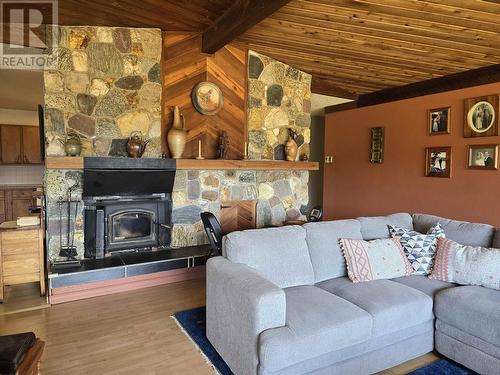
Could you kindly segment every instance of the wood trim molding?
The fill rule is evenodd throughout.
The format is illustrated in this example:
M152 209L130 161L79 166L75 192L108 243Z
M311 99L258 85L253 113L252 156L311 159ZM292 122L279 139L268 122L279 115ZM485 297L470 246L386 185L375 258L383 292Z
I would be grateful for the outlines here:
M500 82L500 64L496 64L490 66L458 73L397 87L390 88L359 96L357 100L353 102L330 106L325 108L325 114L356 108L369 106L433 94L487 84L491 83Z
M278 161L244 160L229 160L207 159L202 160L190 159L176 159L176 168L179 170L306 170L315 171L319 170L319 162L298 162ZM83 157L46 157L46 169L83 169Z
M93 282L84 284L50 289L49 300L50 304L56 304L99 296L140 289L155 286L194 279L200 279L205 277L205 266L198 266L193 268L164 271L155 273L111 280Z
M219 17L213 25L209 27L203 32L202 41L202 52L210 54L214 53L255 25L269 16L291 1L289 0L236 0L233 4L226 12Z

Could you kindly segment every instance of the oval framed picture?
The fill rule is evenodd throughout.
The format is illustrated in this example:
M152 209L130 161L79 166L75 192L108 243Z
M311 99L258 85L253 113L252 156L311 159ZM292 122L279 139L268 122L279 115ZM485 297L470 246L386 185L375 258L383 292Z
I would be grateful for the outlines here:
M493 105L487 101L479 101L470 108L467 114L467 122L474 132L481 133L488 132L486 131L490 130L494 123L496 114Z
M205 81L199 83L193 88L192 93L192 101L194 106L197 111L205 115L215 115L222 109L224 100L222 92L218 86L211 82Z
M468 138L471 137L481 137L496 136L498 135L499 95L489 95L480 97L465 99L465 110L464 137Z

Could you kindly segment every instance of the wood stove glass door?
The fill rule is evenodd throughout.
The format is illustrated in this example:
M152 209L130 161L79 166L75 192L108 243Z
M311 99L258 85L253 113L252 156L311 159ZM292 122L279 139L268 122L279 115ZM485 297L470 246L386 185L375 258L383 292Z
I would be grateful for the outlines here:
M130 247L150 246L152 242L156 242L156 216L154 212L146 210L127 210L117 212L109 215L108 230L109 230L108 237L109 241L108 246L108 250Z

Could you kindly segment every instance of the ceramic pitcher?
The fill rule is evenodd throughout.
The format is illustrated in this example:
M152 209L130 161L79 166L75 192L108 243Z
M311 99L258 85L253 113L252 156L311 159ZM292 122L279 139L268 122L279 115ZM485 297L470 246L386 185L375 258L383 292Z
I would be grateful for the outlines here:
M170 152L172 158L176 159L181 158L185 148L186 142L186 132L184 128L184 118L181 113L178 106L174 106L173 112L174 114L173 122L171 128L168 133L167 137L167 141Z

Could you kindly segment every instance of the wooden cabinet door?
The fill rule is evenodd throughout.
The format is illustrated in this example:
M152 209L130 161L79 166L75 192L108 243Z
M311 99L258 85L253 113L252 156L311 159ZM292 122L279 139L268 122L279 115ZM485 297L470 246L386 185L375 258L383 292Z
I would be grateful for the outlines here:
M40 146L39 133L39 128L34 126L22 126L22 145L23 163L34 164L41 164Z
M11 216L11 220L17 220L18 217L29 216L29 208L34 205L33 189L25 189L21 190L12 190Z
M21 149L21 126L3 125L0 128L1 155L1 163L8 164L14 164L22 162Z

